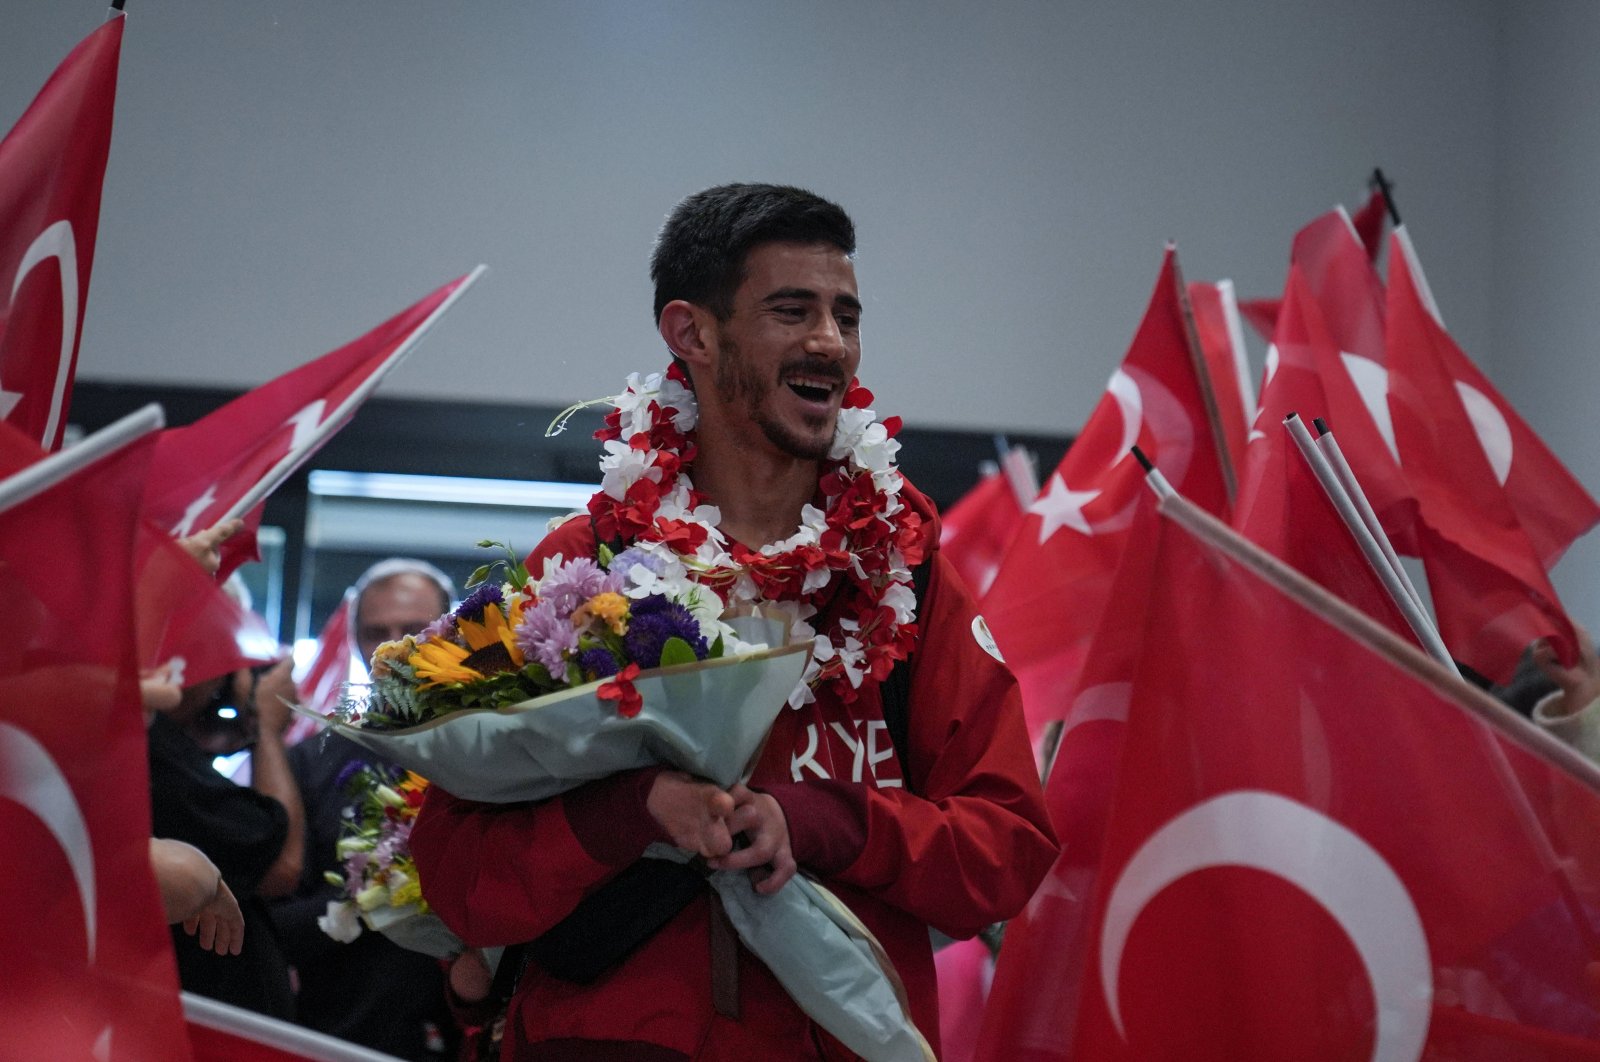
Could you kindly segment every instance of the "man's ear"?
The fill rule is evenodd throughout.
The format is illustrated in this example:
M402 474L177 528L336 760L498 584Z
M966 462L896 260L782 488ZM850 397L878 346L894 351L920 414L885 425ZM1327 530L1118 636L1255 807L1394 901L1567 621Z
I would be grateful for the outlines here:
M659 322L659 331L668 348L691 368L706 367L716 346L713 316L704 308L683 300L673 300L663 307Z

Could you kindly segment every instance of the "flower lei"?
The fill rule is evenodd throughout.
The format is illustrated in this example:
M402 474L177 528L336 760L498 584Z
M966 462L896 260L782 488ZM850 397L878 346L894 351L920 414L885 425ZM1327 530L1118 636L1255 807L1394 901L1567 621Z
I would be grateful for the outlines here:
M797 532L788 539L753 550L727 540L717 528L721 513L693 485L688 474L696 453L697 403L680 364L662 374L632 375L595 438L603 440L602 487L587 504L599 541L632 544L658 553L665 551L683 563L688 577L721 596L729 607L755 605L789 620L792 640L813 640L813 660L789 703L797 707L814 699L813 689L830 686L845 703L853 701L866 678L880 683L913 649L918 632L911 569L924 558L922 518L898 497L904 480L894 464L900 418L876 421L870 392L853 380L844 396L832 447L817 484L824 508L805 504Z

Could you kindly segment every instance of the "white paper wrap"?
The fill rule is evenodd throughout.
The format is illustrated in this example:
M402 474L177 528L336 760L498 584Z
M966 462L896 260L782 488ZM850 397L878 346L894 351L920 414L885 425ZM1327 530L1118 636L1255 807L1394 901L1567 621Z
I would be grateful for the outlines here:
M377 731L312 715L334 730L459 797L482 802L505 803L545 799L586 782L645 765L667 764L730 787L747 775L773 721L806 668L809 646L803 643L744 655L644 671L633 681L644 702L639 715L629 719L618 715L616 702L597 698L598 682L559 691L504 708L459 711L414 727Z

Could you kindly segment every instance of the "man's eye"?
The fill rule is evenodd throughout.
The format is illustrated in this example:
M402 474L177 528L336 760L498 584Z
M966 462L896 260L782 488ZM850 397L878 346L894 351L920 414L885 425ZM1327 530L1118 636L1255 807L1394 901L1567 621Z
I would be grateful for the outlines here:
M795 306L780 306L775 308L775 312L780 316L790 320L799 320L804 318L806 312L803 307Z
M854 315L837 315L836 320L841 329L847 331L856 331L859 327L859 318Z

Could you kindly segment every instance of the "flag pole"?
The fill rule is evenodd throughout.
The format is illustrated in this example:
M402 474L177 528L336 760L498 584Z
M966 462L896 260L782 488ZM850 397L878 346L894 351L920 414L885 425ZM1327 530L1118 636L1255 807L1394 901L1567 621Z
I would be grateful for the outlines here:
M218 519L219 523L246 514L269 495L291 475L308 454L316 449L341 428L353 413L424 337L431 328L468 288L487 271L487 266L480 264L460 282L459 286L446 297L413 332L405 338L383 364L351 392L332 413L325 417L301 445L290 452L260 479L254 487L237 501Z
M996 433L994 437L998 456L998 464L1012 490L1020 509L1026 511L1038 497L1039 489L1037 474L1031 455L1025 448L1011 446L1004 433Z
M1237 478L1234 463L1234 455L1229 451L1216 395L1204 355L1175 244L1169 242L1168 247L1172 257L1172 269L1181 318L1192 367L1195 373L1213 440L1217 450L1228 503L1231 508L1237 497Z
M1136 445L1131 448L1131 453L1146 472L1146 482L1150 489L1161 499L1176 497L1177 493L1140 447Z
M1420 595L1409 577L1359 483L1326 421L1319 417L1312 421L1318 433L1316 444L1328 459L1341 484L1357 508L1363 521L1382 550L1387 562L1396 573L1410 597L1420 610L1424 607Z
M1556 885L1556 890L1590 955L1600 958L1600 936L1592 925L1573 882L1571 866L1557 852L1496 736L1557 765L1592 792L1600 794L1600 766L1462 678L1452 664L1430 661L1392 631L1245 538L1179 495L1161 499L1158 511L1200 541L1223 554L1323 620L1476 717L1488 728L1478 731L1493 772L1511 802L1527 838Z
M112 0L106 16L105 21L108 22L115 18L123 15L125 0Z
M1393 185L1385 176L1381 168L1375 167L1369 183L1379 191L1393 227L1398 228L1402 223L1396 207L1393 195Z
M1410 594L1389 562L1371 530L1362 518L1326 456L1316 445L1298 414L1292 413L1283 421L1286 429L1360 548L1363 555L1427 653L1443 666L1455 672L1454 662L1432 622L1420 605Z
M43 458L0 481L0 512L15 506L50 488L59 482L140 438L164 427L164 413L158 404L149 404L91 435L74 445Z

